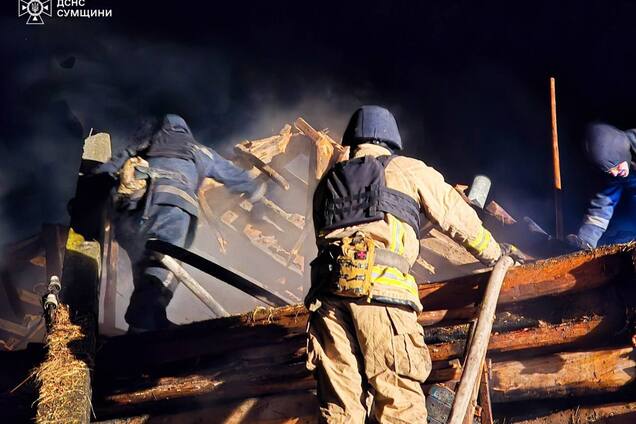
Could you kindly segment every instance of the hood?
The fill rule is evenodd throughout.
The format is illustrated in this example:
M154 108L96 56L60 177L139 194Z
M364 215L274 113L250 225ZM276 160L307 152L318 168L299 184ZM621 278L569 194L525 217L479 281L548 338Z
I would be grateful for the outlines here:
M185 120L181 116L173 114L167 114L164 118L162 126L161 131L168 133L175 133L186 134L192 136L191 130Z
M160 130L154 135L149 149L147 155L151 157L153 156L172 157L186 159L192 159L192 144L198 144L194 138L188 125L182 117L174 114L167 114L164 118Z
M598 168L602 171L606 172L613 167L624 161L631 162L631 147L630 140L626 132L620 130L610 125L599 123L594 123L587 126L585 133L585 148L588 159Z

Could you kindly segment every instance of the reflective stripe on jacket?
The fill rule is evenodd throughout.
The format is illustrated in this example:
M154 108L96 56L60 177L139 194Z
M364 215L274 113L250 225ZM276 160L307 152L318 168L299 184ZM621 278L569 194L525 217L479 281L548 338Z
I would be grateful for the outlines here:
M454 188L445 182L441 174L420 160L397 155L387 166L385 172L387 187L403 192L417 201L420 205L425 216L433 223L439 226L442 231L467 249L483 262L491 262L501 257L501 251L497 242L483 226L475 211L468 205ZM419 255L420 243L414 230L389 214L383 220L335 230L327 234L320 234L318 244L327 244L351 235L358 231L368 234L375 240L378 247L392 250L398 249L412 267ZM410 299L414 303L421 306L417 293L417 286L412 276L402 274L399 270L392 268L378 270L374 269L374 275L383 282L400 281L405 288L399 289L400 284L388 284L374 285L372 293L377 300L385 296L400 300ZM361 144L355 152L355 157L368 155L379 156L390 154L386 148L372 144ZM396 228L390 224L394 220L403 224Z

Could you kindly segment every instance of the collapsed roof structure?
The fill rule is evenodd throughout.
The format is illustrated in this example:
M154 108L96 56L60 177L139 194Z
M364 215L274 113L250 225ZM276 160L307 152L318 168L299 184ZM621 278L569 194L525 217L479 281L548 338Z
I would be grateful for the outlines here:
M15 369L5 375L0 403L17 420L34 415L28 403L37 399L37 422L181 423L196 422L241 423L316 423L315 383L304 367L306 311L300 303L309 285L308 264L315 253L310 197L319 178L334 163L349 153L325 131L317 131L301 118L269 138L236 144L236 162L269 184L265 222L255 223L248 218L252 205L212 180L206 181L199 192L204 227L197 236L209 249L195 252L208 261L220 264L228 273L205 286L223 303L223 295L214 284L238 286L241 278L285 300L291 305L273 308L252 297L242 297L239 304L226 303L228 311L248 312L225 318L210 319L159 332L124 336L120 321L122 273L118 262L121 257L109 220L106 189L87 176L90 167L110 157L110 139L105 133L87 138L65 251L56 272L46 250L46 278L61 272L62 286L59 297L63 305L47 316L49 328L46 358L41 347L31 345L26 351L3 354L2 366ZM636 375L636 354L632 345L634 301L635 245L627 244L551 258L512 268L505 277L488 349L488 364L481 379L479 407L475 408L476 419L485 424L504 417L507 422L571 422L581 416L598 423L611 416L617 422L634 422L633 385ZM466 341L489 274L471 255L435 229L429 226L413 274L420 283L419 291L424 310L419 317L433 361L433 370L426 384L431 409L444 409L438 387L454 388L462 374ZM495 236L512 237L519 229L519 223L493 202L480 214ZM38 385L27 383L10 392L26 377L27 365L44 360L37 373Z

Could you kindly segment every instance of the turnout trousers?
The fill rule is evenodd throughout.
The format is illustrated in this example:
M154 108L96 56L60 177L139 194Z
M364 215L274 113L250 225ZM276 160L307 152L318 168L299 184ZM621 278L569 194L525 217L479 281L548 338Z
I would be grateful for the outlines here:
M145 249L145 242L152 237L180 247L185 247L191 220L191 215L179 207L168 205L153 205L152 214L146 219L142 219L139 210L117 223L117 238L129 255L132 267L134 288L125 317L128 324L138 328L149 329L161 329L170 325L166 315L166 309L173 296L173 292L178 284L173 274L159 262L153 258L152 254Z
M320 423L350 423L359 424L367 422L416 424L427 422L427 413L421 385L431 372L431 361L428 349L424 343L423 330L417 321L417 314L411 308L377 303L368 303L366 299L348 298L331 295L320 295L310 306L311 313L308 325L307 368L312 371L317 381L317 391L320 408Z

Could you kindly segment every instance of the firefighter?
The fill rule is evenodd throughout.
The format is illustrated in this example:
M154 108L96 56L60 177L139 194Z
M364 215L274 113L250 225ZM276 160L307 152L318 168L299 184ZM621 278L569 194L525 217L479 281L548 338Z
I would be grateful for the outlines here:
M586 155L596 169L597 173L593 186L593 194L589 200L587 210L577 234L568 236L568 241L577 248L589 250L596 247L602 237L603 244L607 244L630 241L636 239L636 222L633 217L636 206L636 174L630 170L634 167L633 157L636 147L636 129L622 131L610 125L599 123L592 123L586 127L584 140ZM617 216L611 230L606 232L615 212L617 205L622 198L625 207L623 216Z
M427 413L421 386L431 371L431 360L417 316L422 308L415 279L409 272L419 253L418 231L424 224L420 219L420 212L487 265L492 265L501 255L515 249L508 245L501 246L483 226L476 213L437 171L418 160L393 154L403 148L395 118L387 109L377 106L363 106L353 114L343 137L343 145L351 147L351 159L337 164L325 174L314 193L314 222L319 253L311 265L312 286L304 302L311 312L308 328L308 349L307 368L315 375L322 423L364 423L366 419L382 423L426 423ZM519 262L523 258L512 253Z
M224 184L232 192L245 193L251 202L258 202L265 194L265 184L256 184L245 171L219 155L213 150L198 143L184 119L177 115L167 114L159 124L143 132L138 144L127 148L97 169L97 173L106 173L119 181L116 204L119 211L115 226L117 238L130 257L132 265L134 288L125 316L130 332L137 332L160 329L172 326L166 315L166 310L177 284L173 274L162 266L145 248L146 241L153 237L180 247L188 247L192 241L199 209L197 194L200 185L205 177L210 177Z

